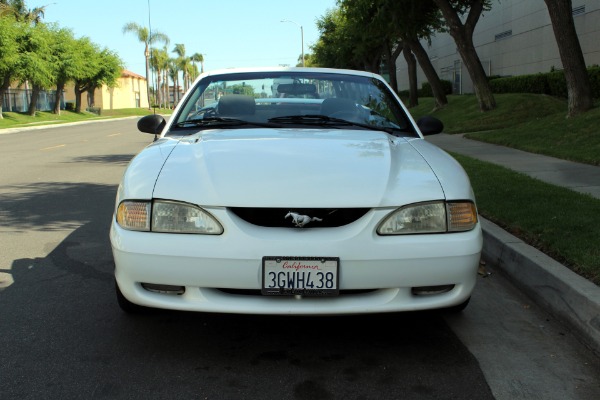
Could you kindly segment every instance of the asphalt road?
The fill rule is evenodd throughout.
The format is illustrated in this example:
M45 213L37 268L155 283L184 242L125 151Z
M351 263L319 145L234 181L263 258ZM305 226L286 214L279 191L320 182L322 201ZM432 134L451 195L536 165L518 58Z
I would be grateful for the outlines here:
M597 356L588 352L569 332L512 287L488 265L489 277L480 278L471 304L462 315L447 316L437 313L420 313L326 318L273 317L183 313L162 311L135 317L122 314L115 301L112 273L113 267L108 235L117 184L128 161L153 138L137 132L132 119L0 135L0 399L132 399L173 398L228 399L600 399L600 366Z

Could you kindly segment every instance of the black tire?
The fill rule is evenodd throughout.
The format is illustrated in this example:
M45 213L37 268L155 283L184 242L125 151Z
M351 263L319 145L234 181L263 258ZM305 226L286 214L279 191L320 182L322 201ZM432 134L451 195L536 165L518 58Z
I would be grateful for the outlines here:
M117 300L119 307L125 312L129 314L138 314L147 312L148 308L136 304L131 302L124 296L120 290L116 281L115 282L115 288Z
M463 302L457 305L443 309L444 312L452 314L462 312L468 305L470 301L471 297L469 297Z

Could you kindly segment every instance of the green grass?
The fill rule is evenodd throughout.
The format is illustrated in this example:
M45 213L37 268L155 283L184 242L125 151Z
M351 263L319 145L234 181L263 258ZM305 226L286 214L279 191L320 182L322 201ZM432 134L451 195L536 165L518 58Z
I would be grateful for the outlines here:
M476 97L472 95L449 96L449 103L444 109L433 111L433 99L429 98L419 99L420 105L409 110L417 120L422 115L430 114L444 121L445 133L465 133L468 138L511 147L526 151L594 165L600 165L600 108L597 107L581 115L569 118L566 117L567 107L566 101L548 96L531 94L496 94L497 109L484 113L479 111Z
M98 119L104 119L131 116L141 116L151 114L155 111L141 108L135 108L131 109L107 110L102 110L102 116L87 112L77 113L70 111L66 111L62 110L60 116L49 112L36 112L36 116L30 116L26 113L6 112L2 113L4 119L0 119L0 129L5 128L14 128L35 126L42 125L50 125L62 123L74 122ZM173 111L169 109L157 109L156 113L169 114Z
M469 175L476 196L479 213L483 216L559 261L596 284L600 286L600 208L600 200L568 189L545 183L520 173L515 172L506 168L460 155L453 154Z

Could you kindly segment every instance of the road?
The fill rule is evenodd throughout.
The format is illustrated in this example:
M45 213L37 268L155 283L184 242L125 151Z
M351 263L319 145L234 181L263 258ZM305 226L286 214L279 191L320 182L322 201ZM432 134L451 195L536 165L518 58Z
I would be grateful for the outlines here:
M234 399L600 399L600 360L577 341L574 335L512 287L490 264L487 277L481 276L469 307L460 315L421 313L319 318L274 317L184 313L161 311L139 317L122 314L114 297L111 255L108 234L117 184L128 161L153 138L135 131L135 119L129 119L0 135L0 399L137 399L168 398Z

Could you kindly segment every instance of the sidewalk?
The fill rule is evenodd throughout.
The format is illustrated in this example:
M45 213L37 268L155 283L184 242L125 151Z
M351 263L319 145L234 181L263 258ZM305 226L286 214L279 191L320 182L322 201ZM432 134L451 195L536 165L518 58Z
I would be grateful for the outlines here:
M596 198L600 199L600 167L562 160L542 155L528 153L523 151L464 138L460 135L439 134L426 137L428 141L448 151L464 155L484 161L501 165L554 185L566 187L579 192L589 194Z
M492 264L498 267L512 282L553 315L567 324L576 331L576 335L598 354L600 354L600 287L581 277L566 267L487 220L481 219L484 232L484 257ZM460 135L439 134L426 137L426 140L445 150L500 165L552 184L569 188L575 191L589 194L600 200L600 167L592 166L558 159L464 138Z

